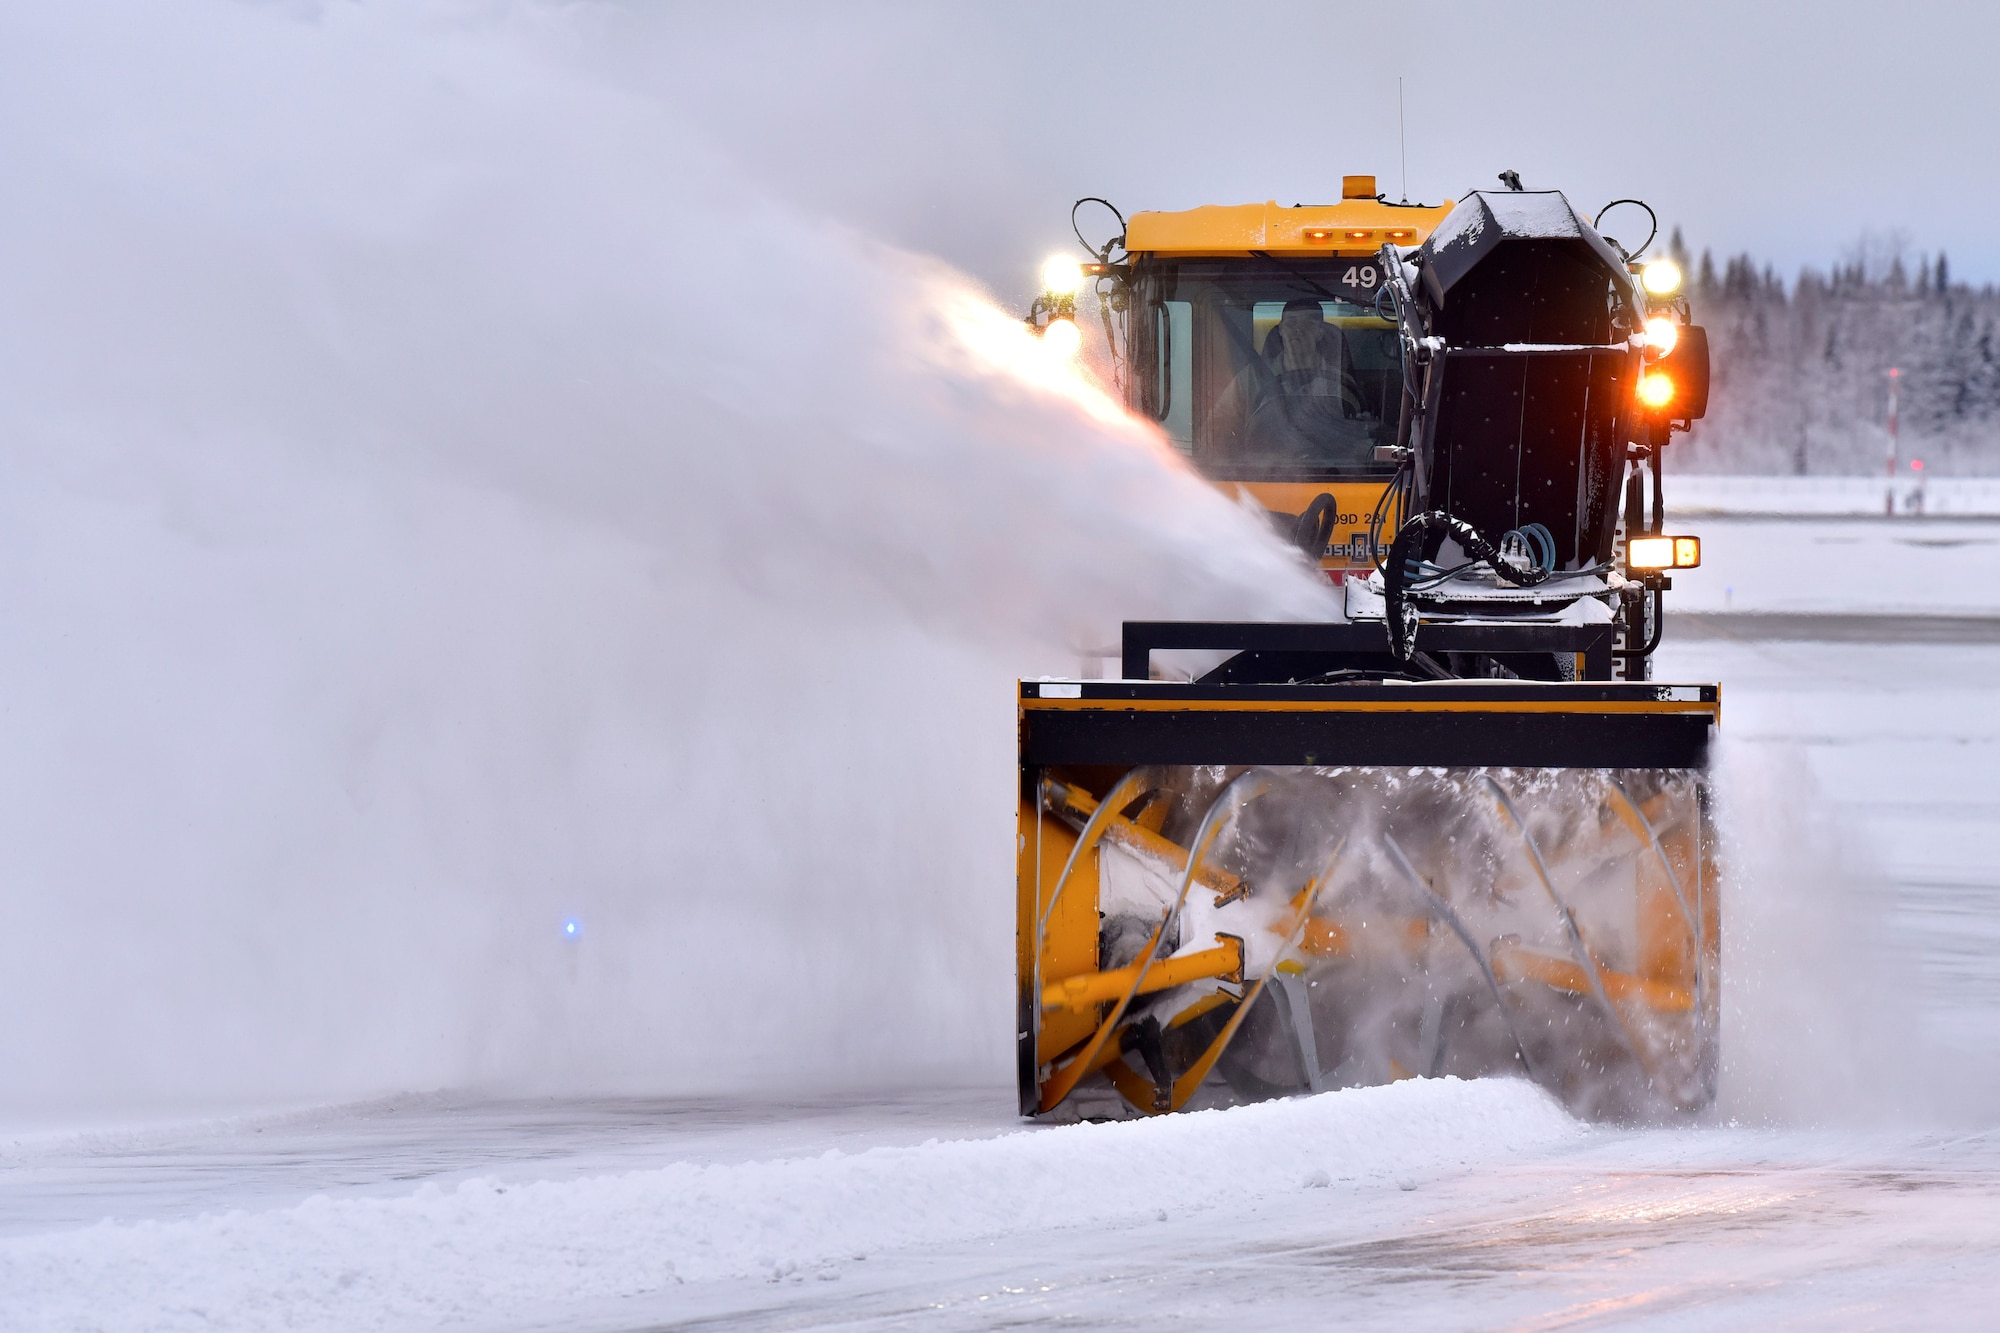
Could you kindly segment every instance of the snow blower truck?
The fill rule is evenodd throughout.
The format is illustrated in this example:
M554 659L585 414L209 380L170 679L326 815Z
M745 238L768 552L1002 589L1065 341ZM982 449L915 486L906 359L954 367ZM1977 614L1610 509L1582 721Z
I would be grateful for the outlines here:
M1527 1077L1585 1117L1649 1118L1694 1112L1714 1100L1718 1063L1720 912L1707 768L1720 688L1651 680L1670 571L1699 564L1699 539L1664 531L1660 454L1707 406L1709 357L1672 262L1627 250L1597 227L1624 200L1587 219L1561 193L1525 191L1508 171L1505 186L1434 206L1387 203L1368 177L1346 177L1340 204L1222 206L1118 216L1119 235L1079 263L1053 263L1028 324L1074 347L1079 291L1094 282L1117 388L1207 480L1258 507L1332 584L1344 612L1321 623L1126 622L1119 678L1021 681L1018 699L1018 1082L1024 1116L1141 1115L1431 1075Z

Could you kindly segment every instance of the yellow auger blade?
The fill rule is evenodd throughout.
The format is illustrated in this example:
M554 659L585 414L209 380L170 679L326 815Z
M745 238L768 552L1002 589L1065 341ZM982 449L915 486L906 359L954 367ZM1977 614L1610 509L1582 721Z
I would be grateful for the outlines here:
M1419 1074L1532 1076L1584 1115L1650 1114L1704 1106L1715 1091L1720 916L1705 767L1720 707L1715 686L1459 681L1322 686L1104 682L1024 682L1020 697L1020 1070L1024 1114L1150 1112Z

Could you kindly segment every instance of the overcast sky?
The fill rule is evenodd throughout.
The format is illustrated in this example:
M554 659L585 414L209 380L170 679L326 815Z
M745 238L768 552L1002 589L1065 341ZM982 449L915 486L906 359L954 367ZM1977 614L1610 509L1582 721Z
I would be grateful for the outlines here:
M1587 211L1621 194L1645 197L1698 248L1749 252L1786 272L1835 260L1865 232L1904 234L1914 254L1946 249L1960 278L2000 280L2000 179L1989 142L2000 120L2000 20L1993 5L1453 4L1405 7L1270 3L753 6L634 11L648 39L627 44L630 78L683 104L698 123L777 188L898 242L942 254L1015 297L1040 255L1066 240L1068 203L1082 193L1106 194L1128 211L1275 198L1284 203L1336 199L1342 173L1374 173L1393 199L1403 191L1397 132L1397 76L1406 80L1409 196L1429 202L1492 183L1499 169L1516 168L1531 187L1562 187Z

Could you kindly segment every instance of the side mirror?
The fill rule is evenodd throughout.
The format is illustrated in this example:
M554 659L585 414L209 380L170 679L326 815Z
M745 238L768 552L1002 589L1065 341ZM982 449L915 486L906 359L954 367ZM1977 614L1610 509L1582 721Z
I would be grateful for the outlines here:
M1671 378L1674 388L1674 401L1669 413L1674 419L1698 420L1705 415L1710 388L1710 355L1706 331L1702 326L1686 325L1678 329L1678 338L1671 352L1654 365Z

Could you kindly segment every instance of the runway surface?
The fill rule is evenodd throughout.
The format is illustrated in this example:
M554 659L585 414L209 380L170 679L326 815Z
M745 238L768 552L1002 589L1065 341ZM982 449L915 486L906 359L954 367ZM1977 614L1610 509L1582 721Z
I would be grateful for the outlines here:
M1553 1127L1492 1089L1414 1088L1327 1094L1330 1166L1297 1170L1245 1157L1241 1192L1197 1187L1235 1149L1207 1117L1147 1157L1121 1126L1022 1129L1005 1085L807 1097L503 1100L444 1093L179 1124L0 1135L0 1322L12 1327L262 1327L280 1312L299 1326L584 1329L897 1327L1318 1325L1330 1319L1434 1328L1986 1327L2000 1284L2000 636L1978 607L1936 613L1787 609L1781 604L1680 616L1661 651L1659 678L1723 682L1725 798L1754 811L1725 928L1728 1065L1719 1114L1694 1127ZM1060 1136L1095 1129L1135 1163L1089 1185ZM1399 1166L1369 1096L1394 1092L1416 1128ZM691 1232L704 1208L729 1224Z

